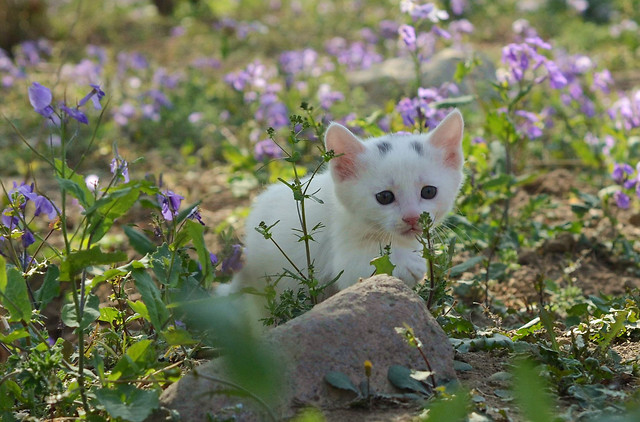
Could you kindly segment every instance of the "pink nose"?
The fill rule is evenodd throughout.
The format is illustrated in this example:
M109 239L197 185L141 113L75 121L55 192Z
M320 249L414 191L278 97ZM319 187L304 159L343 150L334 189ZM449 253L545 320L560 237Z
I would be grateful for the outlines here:
M406 217L403 217L402 220L406 223L413 227L416 226L419 220L419 216L410 216Z

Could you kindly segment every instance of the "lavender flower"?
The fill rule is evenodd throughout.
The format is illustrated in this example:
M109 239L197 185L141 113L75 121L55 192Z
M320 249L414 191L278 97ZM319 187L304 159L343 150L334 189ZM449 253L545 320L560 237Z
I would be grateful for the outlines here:
M334 103L338 101L342 101L345 99L344 94L339 91L332 91L330 85L326 84L321 84L318 89L318 98L321 107L325 110L329 110Z
M281 158L282 156L282 151L272 139L268 138L257 142L254 148L254 155L256 160L261 162L267 160Z
M231 255L224 259L222 263L221 269L223 273L229 273L237 271L242 268L242 263L241 259L242 255L242 246L238 244L234 244L232 247Z
M539 53L538 49L548 50L552 47L546 42L536 36L526 38L524 43L513 43L503 47L502 54L502 62L508 66L509 73L506 82L519 82L523 80L527 72L534 74L542 67L546 68L546 73L534 78L534 83L540 83L548 78L552 88L557 89L565 87L568 82L566 77L560 70L556 63Z
M86 115L81 111L77 108L71 108L62 103L60 105L60 109L66 113L69 116L79 122L84 124L88 124L88 119Z
M179 208L184 197L173 192L168 190L166 190L160 195L158 197L161 207L161 212L166 221L171 221L177 216Z
M30 102L36 112L47 118L51 117L54 112L52 105L51 107L52 98L52 94L50 90L46 87L42 85L37 82L33 82L32 85L28 89L28 94Z
M102 108L100 101L105 95L105 94L101 89L99 85L95 84L90 84L92 90L84 97L78 102L78 107L82 107L90 98L96 110L101 110Z
M630 205L630 199L628 195L621 191L618 191L614 193L614 198L618 207L624 209L628 209Z
M382 56L377 53L375 45L370 44L359 41L354 42L350 44L343 38L339 37L334 37L325 44L326 51L337 58L338 63L345 65L351 70L361 69L365 69L370 67L374 64L382 61Z
M458 16L463 14L467 6L467 1L465 0L450 0L450 5L452 13Z
M633 174L634 170L633 167L626 163L618 164L620 163L614 163L614 169L611 175L612 179L618 184L623 184L627 179L629 175Z
M414 27L409 25L401 25L398 29L398 33L401 39L409 50L410 51L416 51L416 35Z
M218 258L215 254L210 252L210 258L211 264L215 267L218 263L219 262Z
M609 87L614 83L611 73L607 68L599 72L594 72L593 77L593 82L591 88L594 92L595 91L599 90L607 95L610 91Z
M129 183L130 179L129 176L128 165L127 161L123 159L116 153L116 157L112 159L110 167L110 171L114 176L118 177L122 177L125 183Z

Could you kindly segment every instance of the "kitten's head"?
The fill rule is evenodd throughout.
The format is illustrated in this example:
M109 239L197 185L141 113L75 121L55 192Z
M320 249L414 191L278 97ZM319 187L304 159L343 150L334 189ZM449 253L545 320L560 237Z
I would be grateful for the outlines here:
M330 171L334 182L336 194L341 204L357 218L379 233L376 237L392 240L397 244L413 240L416 234L421 232L418 222L419 215L426 210L436 223L440 223L452 208L463 179L463 161L462 140L464 123L460 111L454 110L434 129L427 134L400 135L392 134L362 142L345 127L335 123L330 124L325 136L326 149L335 151L336 158L330 160Z

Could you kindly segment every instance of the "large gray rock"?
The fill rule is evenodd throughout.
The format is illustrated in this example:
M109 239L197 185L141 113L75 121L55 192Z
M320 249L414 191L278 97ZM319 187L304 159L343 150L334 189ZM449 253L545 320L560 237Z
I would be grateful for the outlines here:
M331 387L323 379L329 371L339 371L347 375L356 386L364 379L364 361L372 361L371 390L378 393L395 393L399 392L387 379L387 369L392 365L399 365L418 370L427 370L426 365L416 349L410 347L394 329L406 324L413 328L415 335L422 341L424 350L439 383L456 379L453 363L453 350L446 336L427 309L423 300L399 280L388 276L374 276L338 293L315 307L307 313L267 332L263 341L264 346L273 349L285 363L284 375L285 383L276 393L272 408L278 418L292 417L300 407L313 406L323 409L343 406L354 398L354 394ZM266 416L256 402L246 398L230 398L210 393L227 387L191 373L167 389L161 397L162 405L178 412L182 420L195 421L206 420L206 413L217 414L224 408L233 408L238 420L267 420ZM196 369L196 373L225 379L224 361L218 359Z
M347 79L351 85L360 86L366 89L367 93L375 99L386 100L396 97L400 94L415 96L416 70L412 57L395 57L373 65L366 69L351 72L347 75ZM460 50L450 48L439 51L421 65L420 87L439 87L446 82L453 82L453 78L459 63L471 60L473 56ZM496 80L496 69L492 61L487 55L475 52L481 63L458 85L461 94L478 94L483 97L489 95L490 89L489 82Z

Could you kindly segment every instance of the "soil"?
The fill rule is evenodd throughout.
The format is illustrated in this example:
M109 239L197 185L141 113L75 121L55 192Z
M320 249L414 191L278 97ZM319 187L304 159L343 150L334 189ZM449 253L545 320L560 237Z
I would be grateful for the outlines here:
M585 296L601 294L620 295L630 288L640 287L637 266L609 254L606 242L614 238L616 232L623 233L629 238L640 238L640 215L617 210L617 223L613 224L598 208L587 212L585 228L579 236L564 232L532 249L523 249L518 252L518 266L505 281L490 286L491 301L524 311L531 310L534 303L553 303L554 296L565 289L576 288ZM200 171L168 172L163 175L164 184L187 198L186 203L196 199L201 200L201 214L209 229L206 238L209 249L216 252L222 247L217 230L230 225L239 234L243 233L242 221L258 188L247 189L244 196L235 196L229 186L229 169L222 166L215 166L210 169ZM506 351L495 350L458 354L455 359L470 364L472 369L458 372L458 377L463 386L470 390L477 410L498 421L517 421L521 419L510 403L511 398L501 393L509 388L508 378L503 376L509 369L509 355ZM569 170L559 169L547 173L523 188L513 200L513 212L523 207L531 195L543 193L550 195L553 206L549 211L535 217L537 221L550 225L571 221L576 218L570 207L577 202L571 188L595 194L589 184L580 182ZM371 409L334 409L323 412L329 421L414 421L421 412L418 407L376 405ZM640 343L628 341L613 346L624 361L635 361L640 355ZM498 320L484 314L478 305L472 322L478 326L489 328L508 322ZM545 292L542 298L534 286L540 278L552 281L560 289L555 292ZM146 217L149 211L140 208L126 219L130 222L150 221ZM628 379L623 382L625 390L637 388L638 380ZM529 321L509 321L517 326ZM105 299L109 292L105 291L101 294Z
M632 263L622 261L609 253L606 242L615 237L615 233L623 233L629 238L640 238L639 214L616 210L618 222L613 225L600 209L591 209L585 216L585 226L580 235L564 232L534 248L518 250L518 266L505 281L490 286L491 300L516 309L531 310L534 303L552 303L556 295L576 287L581 295L620 295L630 288L640 287L637 267ZM472 369L458 372L459 379L463 386L470 390L477 410L497 421L520 421L521 417L511 404L512 398L503 392L510 388L506 373L509 369L510 356L506 351L495 350L459 354L455 359L470 364ZM236 198L228 187L228 172L222 167L195 173L186 173L183 178L164 177L188 198L202 198L202 217L212 227L228 224L239 233L243 232L241 215L247 210L256 189L250 190L246 196ZM513 200L513 213L526 205L531 195L548 194L553 207L533 219L550 226L572 221L577 218L570 207L579 201L572 192L574 188L586 193L597 194L589 183L578 180L573 172L566 169L557 169L541 176L524 187ZM323 411L328 421L403 421L416 420L421 410L415 407L379 405L369 409L334 409ZM625 362L636 360L640 355L640 342L626 342L613 346ZM478 312L474 312L474 324L489 328L506 322L485 315L478 305ZM551 280L557 287L556 292L544 292L542 299L536 288L536 279ZM220 247L217 237L209 233L208 246L214 251ZM623 388L637 388L637 380L626 380ZM517 326L529 321L509 321ZM560 406L566 407L571 404L561 402Z

